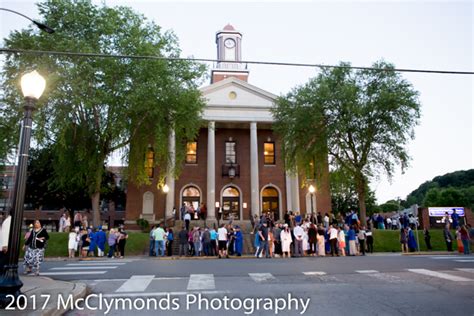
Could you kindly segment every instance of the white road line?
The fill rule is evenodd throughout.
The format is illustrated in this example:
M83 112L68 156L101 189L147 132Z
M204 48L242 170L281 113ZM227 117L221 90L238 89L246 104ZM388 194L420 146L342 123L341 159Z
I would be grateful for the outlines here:
M435 257L431 257L429 258L439 260L446 259L451 259L453 260L458 258L460 257L456 256L452 255L452 256Z
M153 292L131 293L119 293L107 294L103 294L102 297L137 297L158 296L164 296L168 295L173 296L181 296L190 294L194 294L213 295L230 293L230 291L189 291L185 292L184 291L180 292Z
M66 271L64 272L40 272L40 276L48 276L67 275L80 275L99 274L104 274L108 271Z
M133 275L133 276L124 283L123 283L121 287L116 290L115 292L144 292L149 285L152 281L154 279L155 275Z
M116 266L89 266L85 267L81 266L79 267L59 267L49 269L51 270L85 270L102 269L115 269L118 267Z
M65 265L68 266L96 266L119 265L124 265L127 263L116 263L108 262L105 262L101 263L70 263Z
M304 275L311 276L317 276L326 275L326 272L318 271L313 271L309 272L303 272Z
M470 268L457 268L455 269L463 272L465 272L474 273L474 269Z
M456 282L463 281L474 281L470 279L458 276L452 275L445 273L423 269L407 269L408 271L412 272L429 276L435 277L452 281Z
M189 280L187 287L187 290L211 290L215 289L215 285L214 276L213 274L191 274Z
M397 284L406 282L400 278L396 276L390 274L384 273L380 273L379 271L375 270L356 270L357 273L363 274L369 277L377 279L384 282Z
M255 282L262 283L268 281L276 280L276 278L270 273L249 273L249 275Z
M463 263L470 262L474 262L474 259L467 259L463 260L454 260L457 262L465 262Z

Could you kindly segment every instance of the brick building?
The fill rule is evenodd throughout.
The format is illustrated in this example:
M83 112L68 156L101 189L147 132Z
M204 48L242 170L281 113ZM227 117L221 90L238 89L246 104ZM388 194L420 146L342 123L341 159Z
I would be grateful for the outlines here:
M174 208L178 211L183 202L196 208L203 201L207 206L209 220L215 220L217 216L224 220L232 216L236 220L248 220L251 215L272 212L275 218L281 220L287 210L298 211L303 214L311 212L311 203L314 211L329 212L331 207L329 188L329 183L317 183L318 190L312 195L308 192L308 188L303 186L303 179L285 171L280 142L272 130L273 117L271 111L277 96L248 83L249 70L241 64L242 58L241 45L243 36L229 24L216 34L217 54L218 61L211 73L211 84L200 89L207 103L203 113L204 126L200 130L196 140L187 144L186 153L186 160L179 178L167 177L166 183L170 191L166 194L157 188L157 179L153 179L152 184L139 186L129 182L127 192L126 223L134 224L137 218L144 218L152 222L158 222L172 217ZM174 153L175 147L174 135L171 131L169 139L169 151Z

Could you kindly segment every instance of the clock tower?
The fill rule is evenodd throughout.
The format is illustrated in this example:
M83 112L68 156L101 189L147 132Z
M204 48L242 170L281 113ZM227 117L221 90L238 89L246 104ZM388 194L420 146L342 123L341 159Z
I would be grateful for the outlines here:
M247 82L249 71L240 63L242 59L241 46L242 34L236 30L232 25L228 24L221 31L216 32L217 56L218 61L211 73L211 84L230 77L234 77Z

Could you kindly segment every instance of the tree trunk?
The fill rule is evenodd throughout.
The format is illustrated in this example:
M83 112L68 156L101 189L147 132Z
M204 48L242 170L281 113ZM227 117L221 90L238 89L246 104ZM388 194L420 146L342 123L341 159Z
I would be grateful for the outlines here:
M100 217L100 193L102 178L102 170L99 168L97 172L96 177L95 191L92 195L91 197L91 201L93 213L93 223L94 227L97 227L100 223L101 222Z
M366 221L366 206L365 202L366 190L366 181L363 175L360 175L356 177L356 190L358 195L358 199L360 214L360 219L361 225L366 226L367 222Z

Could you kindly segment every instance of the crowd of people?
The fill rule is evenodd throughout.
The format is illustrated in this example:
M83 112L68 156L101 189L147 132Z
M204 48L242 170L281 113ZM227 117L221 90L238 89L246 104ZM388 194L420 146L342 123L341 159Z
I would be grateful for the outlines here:
M203 228L196 226L189 230L189 224L182 226L176 237L171 227L164 229L161 224L152 227L150 231L150 235L149 256L173 256L173 243L175 239L178 243L178 256L216 256L220 258L227 258L231 255L241 256L243 252L243 235L239 226L235 226L231 224L223 224L217 230L215 224L212 228L206 227Z
M261 215L252 217L250 233L253 237L254 257L259 258L317 256L350 256L363 255L374 252L374 229L393 229L394 222L379 214L369 217L366 226L360 223L357 213L353 211L337 217L333 214L303 216L296 212L287 211L282 221L276 221L271 212ZM186 206L181 214L185 224L175 233L171 227L164 227L160 224L153 226L150 231L149 256L206 256L224 258L231 256L242 256L244 249L244 235L239 225L233 225L231 220L217 228L215 224L211 227L194 225L191 229L191 219L205 218L205 205L201 204L197 211ZM109 249L107 258L123 258L125 254L125 247L128 235L123 226L112 228L107 232L100 226L96 227L88 226L88 216L77 211L71 224L69 212L65 212L60 220L59 231L68 233L68 249L69 259L78 256L83 258L91 256L104 257L107 243ZM38 275L49 237L45 229L37 219L28 229L24 237L24 273ZM450 214L446 213L442 220L444 225L443 234L448 252L452 250L455 242L459 253L470 254L470 248L473 240L474 230L470 224L463 224L455 210ZM402 214L394 227L400 226L399 238L402 252L415 252L418 248L414 230L417 224L406 214ZM8 237L8 231L5 227L9 226L11 217L9 214L3 221L0 241L1 251L1 261L4 262ZM424 239L428 250L432 249L430 231L424 228ZM178 243L178 252L172 250L174 242ZM450 231L455 228L454 236Z
M105 255L105 245L108 244L109 249L107 257L110 258L123 258L125 254L125 247L128 235L123 226L122 225L117 229L112 227L109 231L108 234L99 226L95 228L92 226L88 227L76 226L73 230L69 232L68 239L68 248L69 258L74 258L77 252L78 256L83 258L91 256L104 257Z
M471 253L470 246L471 242L474 237L472 225L468 224L462 225L460 221L460 217L457 213L455 208L450 216L449 212L445 212L445 216L443 217L442 222L444 225L443 236L445 240L446 246L448 251L451 252L453 251L453 244L454 238L450 231L451 227L455 229L455 238L458 252L467 255ZM425 240L427 238L425 232Z

